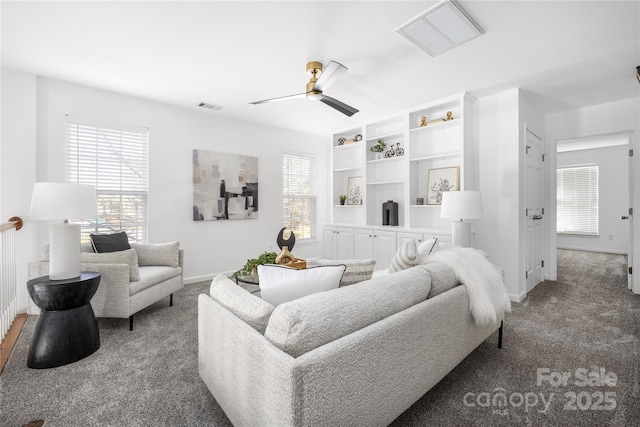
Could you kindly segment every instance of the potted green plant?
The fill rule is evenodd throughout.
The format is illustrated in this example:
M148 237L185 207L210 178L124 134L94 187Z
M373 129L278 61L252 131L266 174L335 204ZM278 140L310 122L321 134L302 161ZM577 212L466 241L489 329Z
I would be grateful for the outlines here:
M245 276L252 275L257 276L257 266L265 264L274 264L277 256L276 252L269 252L265 251L264 253L260 255L256 258L248 259L243 268L235 272L232 276L232 278L239 276Z
M382 153L386 146L385 142L381 139L379 139L370 149L370 151L376 153L376 159L381 159L383 158Z
M339 195L340 205L344 205L347 198L347 196L345 195L340 195L340 197Z

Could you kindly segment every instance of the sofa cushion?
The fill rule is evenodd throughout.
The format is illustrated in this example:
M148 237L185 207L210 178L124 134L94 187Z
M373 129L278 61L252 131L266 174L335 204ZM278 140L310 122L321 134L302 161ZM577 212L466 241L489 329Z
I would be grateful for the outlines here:
M460 283L456 277L452 269L444 264L436 262L420 266L423 268L431 275L431 289L427 298L431 298L449 290L459 285Z
M90 234L91 243L95 253L99 253L123 251L132 248L129 244L126 232L122 231L121 232L106 234Z
M123 250L123 251L99 253L93 253L81 252L80 257L81 263L121 264L128 264L129 268L129 281L134 282L140 280L139 268L137 255L134 249Z
M150 287L182 274L182 267L176 267L176 268L165 266L142 266L139 268L140 276L140 280L136 282L132 282L130 285L129 291L130 297Z
M158 266L179 267L179 253L180 243L176 240L175 242L161 243L131 243L131 247L136 250L138 257L139 266Z
M210 297L263 335L269 319L274 309L273 305L250 293L236 284L227 277L222 275L217 275L212 281L210 288Z
M258 265L257 269L260 285L261 298L266 301L276 306L285 302L300 298L315 293L338 288L342 277L346 267L343 265L321 266L304 269L296 269L278 265Z
M397 272L403 270L416 266L418 263L418 257L417 244L415 240L411 239L404 242L398 250L393 258L389 269L391 273Z
M418 253L418 264L426 264L428 256L439 251L439 244L437 238L429 238L418 245L417 249Z
M340 338L401 311L425 300L430 292L430 277L421 266L392 274L383 276L327 292L317 293L292 301L281 304L274 309L265 332L265 337L277 347L294 357L301 355L313 349Z
M332 265L343 265L347 266L340 282L340 286L345 286L354 284L363 281L371 279L375 266L376 262L374 258L361 260L357 259L341 260L335 260L319 258L308 258L306 262L308 267Z

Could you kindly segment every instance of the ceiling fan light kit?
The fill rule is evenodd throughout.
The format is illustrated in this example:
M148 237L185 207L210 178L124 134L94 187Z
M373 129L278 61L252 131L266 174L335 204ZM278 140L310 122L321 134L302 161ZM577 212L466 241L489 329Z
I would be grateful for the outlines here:
M250 103L256 105L276 101L300 98L305 97L310 100L319 101L350 117L360 111L342 102L328 96L324 95L323 91L325 90L348 70L345 66L335 61L330 61L324 69L322 63L315 61L311 61L306 64L306 72L310 75L310 79L306 86L306 90L304 93L252 102Z

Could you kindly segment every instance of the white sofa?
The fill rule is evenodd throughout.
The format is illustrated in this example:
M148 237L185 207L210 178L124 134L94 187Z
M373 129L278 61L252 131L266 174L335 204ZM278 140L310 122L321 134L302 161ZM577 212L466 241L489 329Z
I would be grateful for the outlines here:
M199 374L234 426L386 426L406 410L446 375L481 343L501 328L501 317L485 326L478 326L472 318L466 285L460 285L452 270L443 264L432 263L328 291L314 294L274 307L219 275L213 280L209 295L199 295L198 328L198 348Z
M90 301L96 317L129 318L130 330L133 330L133 318L134 314L165 297L170 296L169 306L173 305L173 293L183 288L183 253L177 241L168 243L132 243L130 250L117 252L93 253L90 244L82 244L81 263L81 271L96 271L101 273L100 283L95 295ZM28 278L31 279L49 274L48 245L43 249L43 260L28 263ZM40 309L29 298L28 314L40 314Z

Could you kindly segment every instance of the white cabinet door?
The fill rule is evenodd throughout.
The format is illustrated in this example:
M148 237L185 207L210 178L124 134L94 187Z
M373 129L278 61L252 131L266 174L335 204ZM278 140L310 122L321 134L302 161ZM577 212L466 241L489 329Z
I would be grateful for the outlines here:
M336 259L336 244L337 236L335 227L323 227L323 257L330 259Z
M375 258L374 253L373 230L365 229L355 229L354 234L354 239L355 243L354 248L354 254L356 259L362 259Z
M423 241L423 234L413 233L401 232L397 232L396 235L397 235L396 242L396 247L399 248L406 242L410 240L414 240L416 241L418 245Z
M323 257L330 259L340 259L342 260L354 258L354 230L350 228L340 227L332 227L328 226L323 228Z
M376 261L376 270L384 269L388 268L396 251L396 232L365 229L355 229L354 233L355 239L355 258L360 259L374 258Z
M396 252L396 232L384 231L380 231L376 230L374 233L374 257L376 260L376 269L384 269L388 268Z
M336 227L335 252L335 259L342 260L354 259L354 230L350 228Z

